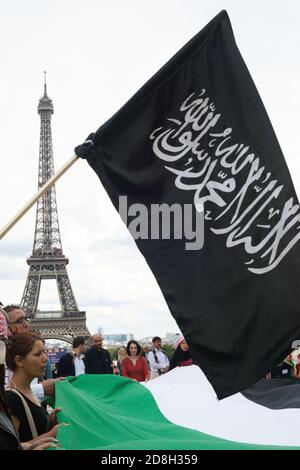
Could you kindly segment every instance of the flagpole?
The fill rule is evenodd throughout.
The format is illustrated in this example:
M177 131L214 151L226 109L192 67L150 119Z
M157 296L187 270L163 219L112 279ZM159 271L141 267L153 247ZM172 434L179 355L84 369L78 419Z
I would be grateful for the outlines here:
M27 203L0 231L0 241L10 230L26 213L39 199L44 193L48 191L65 172L78 160L78 156L74 155L70 160L65 163L65 165L56 172L39 190Z

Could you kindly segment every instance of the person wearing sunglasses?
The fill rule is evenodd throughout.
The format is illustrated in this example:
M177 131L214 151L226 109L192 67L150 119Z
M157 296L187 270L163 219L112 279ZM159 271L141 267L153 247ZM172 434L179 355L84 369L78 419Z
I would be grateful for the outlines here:
M57 446L57 441L55 437L58 426L46 434L21 445L18 434L13 425L12 418L10 414L4 389L5 366L6 346L9 335L9 331L7 321L7 313L2 309L2 305L0 301L0 450L19 450L23 449L34 450L42 450L46 448Z
M14 335L26 333L30 332L30 325L29 320L21 306L17 304L11 304L4 307L4 311L6 312L8 320L8 324L11 334ZM47 396L53 396L55 389L55 383L63 380L63 376L55 379L48 379L38 383L37 380L34 380L31 386L32 390L34 394L39 400L43 400ZM12 376L12 372L7 369L6 376L6 385L8 385Z
M5 311L7 315L9 328L11 332L12 335L29 332L29 320L24 311L18 304L11 304L4 307L4 311Z

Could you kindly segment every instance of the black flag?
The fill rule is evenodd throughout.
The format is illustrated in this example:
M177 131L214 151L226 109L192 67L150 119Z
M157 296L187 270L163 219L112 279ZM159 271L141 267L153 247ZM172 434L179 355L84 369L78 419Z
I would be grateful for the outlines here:
M171 312L190 346L193 356L213 386L220 399L242 390L258 380L288 354L292 342L300 333L299 206L288 169L271 124L255 86L236 45L227 12L222 11L160 70L108 121L75 150L78 156L84 157L97 174L115 206L127 224L158 283ZM157 226L159 220L173 226L168 230ZM161 219L153 218L160 211ZM177 221L181 209L182 219Z

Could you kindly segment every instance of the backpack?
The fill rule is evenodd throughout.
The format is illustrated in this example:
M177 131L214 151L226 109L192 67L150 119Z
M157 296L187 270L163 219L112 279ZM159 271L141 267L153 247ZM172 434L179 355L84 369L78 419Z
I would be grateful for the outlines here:
M159 363L156 352L155 348L153 348L155 347L151 348L149 352L151 351L153 353L154 357L156 363L159 364ZM168 360L168 356L166 352L161 348L160 350L167 358ZM162 369L158 369L157 371L159 375L161 375L164 373L160 370Z

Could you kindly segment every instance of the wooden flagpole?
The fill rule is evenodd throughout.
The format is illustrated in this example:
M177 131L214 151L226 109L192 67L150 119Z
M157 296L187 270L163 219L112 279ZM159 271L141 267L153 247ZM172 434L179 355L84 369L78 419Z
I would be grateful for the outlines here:
M39 199L44 193L48 191L65 172L77 161L79 157L78 158L75 154L70 160L66 162L64 166L53 175L26 204L8 223L7 225L3 227L0 231L0 241L10 230L26 213Z

